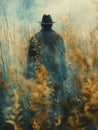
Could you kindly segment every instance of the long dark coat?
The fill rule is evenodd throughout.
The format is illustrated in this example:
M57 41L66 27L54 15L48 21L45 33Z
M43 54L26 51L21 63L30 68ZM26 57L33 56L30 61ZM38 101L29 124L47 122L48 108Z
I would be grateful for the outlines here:
M51 30L45 31L47 30L42 29L41 31L36 34L35 35L35 36L30 39L29 49L28 54L28 66L27 75L30 79L30 77L34 77L35 73L35 66L36 58L39 57L40 57L39 60L46 68L48 72L49 71L51 75L53 82L59 84L59 83L63 83L67 76L66 71L65 55L65 51L64 42L60 35L58 35L55 31Z

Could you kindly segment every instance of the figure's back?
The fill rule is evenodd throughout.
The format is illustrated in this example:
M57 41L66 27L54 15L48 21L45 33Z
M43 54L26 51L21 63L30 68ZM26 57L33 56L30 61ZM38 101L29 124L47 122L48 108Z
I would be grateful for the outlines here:
M41 58L38 58L39 62L45 66L46 70L50 72L50 76L51 75L53 80L56 82L59 80L63 80L63 82L66 78L66 72L65 55L65 49L63 40L60 35L59 35L54 31L50 29L51 30L45 30L43 29L30 39L30 42L28 56L30 60L31 58L30 63L32 64L31 66L35 64L36 60L36 55L39 55L37 56ZM30 74L32 69L32 75L34 75L33 69L34 71L34 65L33 68L32 66L30 70L29 68L29 72ZM38 50L40 51L35 51ZM36 41L38 42L35 42Z
M57 79L55 80L63 78L62 77L62 72L65 73L62 71L66 71L65 58L65 49L63 40L60 35L55 32L56 31L50 30L41 30L40 32L35 35L35 36L38 41L40 45L40 61L46 68L48 70L51 72L52 72L54 78L55 75L55 78L57 73Z
M44 60L47 58L48 55L52 61L53 59L53 62L57 63L59 59L60 60L61 58L61 54L63 54L62 56L64 55L65 51L65 49L63 41L61 37L56 32L52 30L47 30L49 31L45 30L41 30L40 32L35 35L35 36L38 41L40 45L40 51L41 59Z

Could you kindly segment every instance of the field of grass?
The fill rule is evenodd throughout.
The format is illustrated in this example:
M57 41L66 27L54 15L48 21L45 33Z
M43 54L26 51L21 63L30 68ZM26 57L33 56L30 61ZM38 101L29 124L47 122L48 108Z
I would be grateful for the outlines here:
M51 105L52 103L49 97L54 91L47 86L47 81L51 84L48 80L48 76L46 68L42 64L38 63L39 68L36 72L36 80L32 79L26 79L27 60L28 44L29 40L34 33L29 25L22 26L17 23L13 22L12 24L8 22L4 12L5 21L0 24L1 31L0 32L0 91L0 109L1 113L0 118L0 129L5 130L8 126L5 127L5 124L12 125L14 130L31 130L32 128L35 130L46 130L50 129L51 123L50 121L50 126L47 126L47 121L51 112L53 111ZM67 64L68 79L64 82L64 86L63 88L65 95L64 97L65 101L63 104L65 109L65 120L63 120L63 126L60 118L55 120L55 126L53 126L53 130L57 128L57 126L59 130L98 130L98 25L90 32L82 34L81 30L76 34L74 30L70 20L66 17L60 19L64 27L61 34L65 42L67 47L66 54L66 58L65 60ZM95 5L97 1L94 1ZM39 107L39 103L41 107Z

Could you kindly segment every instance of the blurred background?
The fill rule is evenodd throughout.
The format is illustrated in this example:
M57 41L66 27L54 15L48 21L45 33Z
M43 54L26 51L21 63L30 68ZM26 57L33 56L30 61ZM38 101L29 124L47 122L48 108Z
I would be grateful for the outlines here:
M34 33L38 32L41 28L38 22L41 21L43 14L51 14L52 18L56 23L53 25L53 29L60 34L63 38L65 42L66 52L66 60L65 60L67 64L68 78L64 85L65 99L69 106L70 110L69 115L66 115L67 119L64 122L65 124L61 130L98 130L98 75L98 0L61 0L63 1L57 0L4 0L0 2L0 114L0 130L12 129L17 130L30 130L34 127L34 130L39 130L42 125L38 116L43 115L43 111L38 106L38 101L46 106L50 106L50 102L49 99L41 100L44 94L44 90L43 86L40 96L36 96L31 93L39 91L39 87L33 80L27 80L25 77L27 65L27 55L29 40ZM48 116L49 112L47 108L44 114L46 118L40 117L44 123ZM32 110L36 113L37 117L31 120ZM37 77L41 80L42 86L44 81L48 78L42 78L38 76ZM45 68L41 67L41 77L45 72ZM47 93L49 96L51 92L46 86ZM56 123L60 123L60 119L58 119ZM44 125L43 130L46 129ZM38 87L33 87L37 85ZM32 102L35 101L35 104Z

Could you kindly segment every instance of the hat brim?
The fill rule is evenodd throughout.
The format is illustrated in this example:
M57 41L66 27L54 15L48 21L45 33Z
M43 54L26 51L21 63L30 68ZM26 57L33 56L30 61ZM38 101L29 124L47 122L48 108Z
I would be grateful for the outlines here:
M57 22L50 22L46 23L42 22L38 22L38 23L43 24L52 24Z

